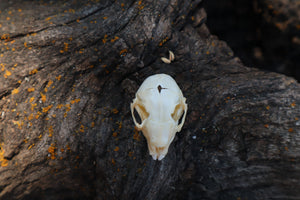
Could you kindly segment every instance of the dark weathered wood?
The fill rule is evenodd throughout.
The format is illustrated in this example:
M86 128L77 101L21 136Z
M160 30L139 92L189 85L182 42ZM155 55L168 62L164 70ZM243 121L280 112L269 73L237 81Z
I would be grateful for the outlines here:
M300 197L299 168L300 86L294 79L274 73L263 72L243 66L226 44L210 34L205 24L206 16L198 1L154 1L30 1L13 0L0 5L1 40L0 105L1 111L0 130L0 199L275 199L296 198ZM156 73L166 73L173 76L187 98L189 109L185 125L170 147L168 155L160 162L152 160L148 153L146 142L142 134L135 131L131 117L129 106L138 87L146 77ZM170 48L177 58L170 64L163 63L159 58L167 55Z
M212 33L217 35L229 45L246 66L258 67L265 70L282 73L295 78L300 82L300 68L298 64L300 60L300 14L299 1L289 0L277 0L273 1L265 0L243 1L229 0L225 1L211 0L207 0L202 2L208 16L207 25Z

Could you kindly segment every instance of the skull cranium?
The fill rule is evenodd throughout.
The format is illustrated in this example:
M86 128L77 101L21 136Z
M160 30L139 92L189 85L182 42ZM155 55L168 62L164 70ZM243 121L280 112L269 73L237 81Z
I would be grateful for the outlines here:
M136 93L136 97L131 104L131 111L134 122L138 130L142 131L147 141L150 154L154 160L162 160L168 152L168 149L175 136L176 132L180 132L184 123L187 111L186 97L185 99L182 93L176 82L171 76L164 74L157 74L147 78L142 84ZM141 123L138 123L134 115L134 109L136 110L141 119Z

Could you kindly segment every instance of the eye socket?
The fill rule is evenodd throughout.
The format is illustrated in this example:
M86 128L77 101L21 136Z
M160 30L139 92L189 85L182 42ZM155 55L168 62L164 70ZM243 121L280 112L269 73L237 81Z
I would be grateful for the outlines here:
M177 121L178 125L181 124L183 117L183 112L184 114L183 109L183 108L182 104L177 104L175 107L174 111L171 115L174 120Z
M135 118L136 118L137 123L141 124L145 119L149 117L149 114L143 105L137 104L135 105L137 105L134 109L134 113L133 113Z

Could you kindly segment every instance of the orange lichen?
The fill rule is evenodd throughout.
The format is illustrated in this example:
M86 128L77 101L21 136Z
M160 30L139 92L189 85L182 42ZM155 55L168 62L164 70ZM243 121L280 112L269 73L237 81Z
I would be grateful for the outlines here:
M159 43L159 46L161 46L170 38L166 37Z
M113 137L117 137L118 133L117 132L113 132Z
M140 135L136 127L134 128L134 132L133 139L139 141L140 141Z
M105 44L107 40L108 35L106 34L105 34L103 39L102 40L103 44Z
M58 81L61 80L61 75L60 75L56 77L55 77Z
M50 106L44 107L42 108L42 112L46 113L54 106L52 105L48 105Z
M19 93L19 91L17 88L15 89L12 90L12 95Z
M128 154L129 157L132 157L134 152L130 151Z
M3 148L1 146L3 145L0 145L0 164L1 162L0 166L2 167L6 167L8 164L8 160L4 158L4 154L5 152Z
M51 155L49 156L51 160L52 158L52 160L56 159L56 158L57 152L56 154L57 146L56 148L54 144L50 144L52 145L48 148L48 153Z
M48 137L52 137L54 132L53 127L54 126L50 126L49 129L49 133Z
M111 40L112 43L119 39L119 38L120 37L116 36L112 39Z
M114 166L116 163L116 162L113 158L111 161Z
M114 150L115 152L119 151L119 147L117 145Z
M64 50L65 52L68 51L69 45L68 43L64 42Z
M293 128L289 128L288 131L288 132L292 133L294 131Z
M81 125L79 131L82 133L84 133L84 129L85 129L84 125Z
M6 70L4 76L6 78L9 76L13 75L12 74L10 71Z
M65 106L66 108L66 112L69 112L71 109L71 105L70 104L66 104Z
M40 92L42 102L45 103L46 101L46 95L44 95L44 94Z
M31 121L33 118L33 113L32 113L28 116L28 120Z
M32 112L36 106L37 108L37 103L35 103L33 104L32 102L31 107Z
M36 74L38 71L38 69L35 69L31 71L30 70L29 75L31 75Z
M69 145L67 143L66 147L68 151L71 151L71 149Z
M269 110L270 108L270 106L266 106L266 109Z
M53 83L53 81L51 80L49 80L46 86L46 88L49 88Z
M112 113L117 114L119 112L115 107L112 111Z
M267 128L270 126L267 124L265 124L264 127Z
M119 54L124 56L128 51L127 49L122 49L119 53Z
M284 147L284 148L287 152L289 150L287 146Z
M60 109L65 105L62 104L58 104L56 108Z
M34 143L32 144L28 147L28 151L29 150L36 145Z
M295 101L294 103L293 101L291 104L291 107L295 107L296 105Z
M27 90L28 92L32 92L35 91L35 88L28 88ZM33 98L34 98L34 97L33 96Z
M5 66L2 62L0 65L1 67L1 71L4 71L5 70ZM1 55L3 55L2 53Z

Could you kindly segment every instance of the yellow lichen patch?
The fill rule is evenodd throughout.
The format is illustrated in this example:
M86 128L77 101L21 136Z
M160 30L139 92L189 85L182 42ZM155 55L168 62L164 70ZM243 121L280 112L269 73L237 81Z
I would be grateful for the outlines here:
M10 71L6 70L4 76L6 78L9 76L13 75L12 74Z
M111 39L111 41L112 43L119 39L118 35L117 37L116 35L115 37Z
M116 163L117 162L113 159L112 158L111 162L114 166Z
M118 123L118 128L121 129L122 127L122 122L116 122L117 125Z
M52 145L48 148L48 152L50 155L49 154L50 159L54 160L56 158L57 152L56 154L57 146L56 148L54 144L50 144Z
M79 131L83 133L84 133L84 129L85 129L84 125L81 125Z
M1 146L3 145L0 145L0 166L2 167L6 167L8 164L8 160L4 158L4 154L5 152L3 148Z
M12 90L12 95L20 93L19 92L19 90L17 88Z
M65 42L64 45L64 49L65 53L67 50L68 52L69 44Z
M161 46L170 38L167 37L163 39L159 44L159 46Z
M128 51L127 49L122 49L119 53L119 54L124 56Z
M21 129L24 124L24 122L22 121L18 121L12 120L12 122L14 125L18 125L18 128Z
M69 145L67 143L66 147L68 151L71 151L71 149Z
M34 143L32 144L28 147L28 151L29 150L36 145Z
M117 114L119 112L115 107L112 111L112 113Z
M54 126L50 126L49 129L49 133L48 137L52 137L54 132L53 127Z
M36 74L38 71L38 69L35 69L31 71L30 70L29 75L31 75Z
M113 137L117 137L118 133L117 132L113 132Z
M140 135L136 127L134 128L134 132L133 139L139 141L140 141Z
M53 81L51 80L49 80L46 86L48 89L53 83Z
M130 151L128 154L129 157L132 157L134 152Z
M5 66L2 62L0 65L1 67L1 71L4 71L5 70ZM1 55L3 55L2 53Z
M293 101L291 104L291 108L292 106L294 108L296 105L295 101L294 103Z
M33 118L33 113L32 113L28 116L28 120L31 121Z
M40 92L42 102L45 103L46 101L46 95L44 95L44 94Z
M289 150L287 146L284 147L284 148L287 152Z
M95 127L95 122L92 122L91 125L92 128Z
M61 75L60 75L56 77L55 77L58 81L61 80Z
M270 106L266 106L266 109L269 110L270 108Z
M32 102L31 107L32 112L36 106L37 108L37 103L35 103L33 104Z
M107 40L108 35L106 34L105 34L103 39L102 40L103 44L105 44Z
M294 132L293 128L289 128L288 131L289 132L291 133Z
M66 108L66 112L69 112L71 108L71 105L70 104L66 104L65 106Z
M56 108L60 109L65 105L62 104L58 104Z
M114 150L115 152L119 151L119 147L117 145Z
M80 101L79 97L78 99L73 100L72 99L70 103L72 104L80 102Z
M49 17L44 20L47 21L48 21L52 19L52 17Z
M42 108L42 112L45 113L47 113L53 106L54 105L50 105L46 107L44 107Z
M32 92L35 91L35 88L28 88L27 90L28 92ZM33 98L34 98L34 97L33 96Z

